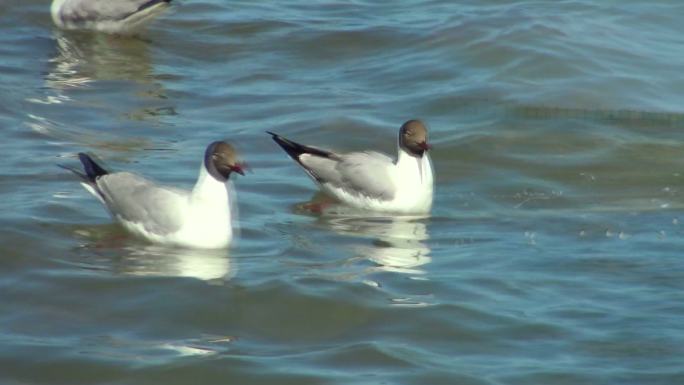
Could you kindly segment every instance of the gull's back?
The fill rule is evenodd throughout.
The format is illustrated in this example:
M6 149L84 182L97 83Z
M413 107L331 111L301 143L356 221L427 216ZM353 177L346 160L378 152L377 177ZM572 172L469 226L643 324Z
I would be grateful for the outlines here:
M52 20L61 28L72 29L82 28L99 30L107 32L124 32L138 28L144 22L160 13L168 4L171 0L54 0L51 7Z
M138 175L126 171L100 176L96 182L98 190L101 194L108 209L113 216L125 225L133 225L142 227L147 232L159 235L166 235L177 231L183 226L183 218L188 205L189 192L160 185Z

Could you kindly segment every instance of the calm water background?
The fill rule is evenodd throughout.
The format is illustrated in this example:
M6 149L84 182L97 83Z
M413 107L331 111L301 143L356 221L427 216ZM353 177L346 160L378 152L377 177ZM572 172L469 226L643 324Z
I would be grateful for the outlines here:
M141 38L121 38L98 34L58 32L51 24L48 1L4 0L0 3L0 121L3 137L0 174L0 383L14 384L684 384L684 198L680 192L684 183L684 3L677 1L441 1L184 1L155 23ZM164 182L191 186L206 143L223 137L237 143L255 172L235 181L239 199L241 240L228 251L193 251L155 247L128 236L58 163L76 164L75 153L86 150L98 154L110 168L132 170ZM332 144L339 150L374 148L392 153L398 125L417 116L430 125L438 187L432 216L426 219L352 218L309 215L296 208L316 193L311 181L263 133L269 129L312 144Z

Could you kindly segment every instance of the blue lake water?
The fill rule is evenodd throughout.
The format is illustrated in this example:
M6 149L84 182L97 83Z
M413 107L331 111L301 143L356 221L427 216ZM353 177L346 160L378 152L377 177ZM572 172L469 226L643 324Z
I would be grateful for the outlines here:
M181 1L137 38L57 31L52 25L48 1L3 0L0 5L0 125L4 136L0 172L0 383L13 384L684 384L684 199L682 195L684 164L684 3L677 1L381 1L319 2ZM58 163L76 164L76 152L95 152L111 169L135 171L164 183L191 187L206 144L219 138L235 143L254 172L237 179L240 239L227 251L180 250L151 245L128 235ZM436 179L435 205L429 218L318 216L300 209L317 191L309 179L264 133L268 129L306 143L346 150L374 149L394 153L397 128L409 118L421 118L429 125Z

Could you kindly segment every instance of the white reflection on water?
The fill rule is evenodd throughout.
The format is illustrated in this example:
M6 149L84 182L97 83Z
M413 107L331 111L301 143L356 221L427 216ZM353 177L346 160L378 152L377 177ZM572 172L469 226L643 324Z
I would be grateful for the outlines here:
M410 274L422 274L426 273L420 267L431 262L430 254L431 250L425 242L429 239L426 225L421 217L382 217L372 218L345 217L341 218L324 218L325 223L337 233L373 238L372 244L358 244L353 246L353 250L365 258L377 264L376 270Z
M99 335L85 337L80 341L85 347L82 353L108 360L138 361L143 360L148 364L163 364L174 360L180 357L203 356L211 356L227 350L230 344L235 338L231 336L207 335L184 339L168 340L131 338L127 335ZM54 344L61 345L61 341L53 341ZM40 342L45 343L44 337Z
M228 251L224 249L191 249L175 248L152 245L145 246L133 246L125 248L127 252L120 261L120 265L116 267L119 272L132 275L145 276L188 277L209 281L218 279L227 280L234 276L235 270L231 263Z
M83 147L94 147L125 151L137 151L144 148L167 148L158 140L153 144L149 138L133 138L120 136L116 130L107 129L93 130L104 126L110 128L102 117L121 116L133 120L160 123L163 116L175 114L175 107L167 97L165 87L155 78L154 67L150 52L149 42L137 37L123 37L78 31L54 31L55 53L51 56L44 80L44 92L29 97L25 101L46 107L33 108L27 115L25 124L32 130L47 137L54 143L78 144ZM88 98L79 98L77 91L84 88L93 89Z
M56 54L49 60L50 65L44 79L47 92L40 97L27 98L27 101L38 104L69 104L87 108L99 108L109 111L116 107L131 108L123 113L132 120L158 120L159 116L175 114L175 106L171 105L166 95L167 91L156 77L154 62L151 56L149 42L139 37L110 36L105 34L76 31L56 31L54 37ZM87 99L71 97L70 92L75 90L89 87L94 89L93 97Z
M147 42L139 38L112 36L104 34L82 32L56 31L55 36L57 55L50 60L53 66L45 78L48 86L53 89L60 90L83 87L96 80L123 80L144 83L150 82L153 70Z
M90 265L94 262L98 265L96 269L103 269L116 274L136 276L178 277L188 277L208 281L220 280L225 282L236 275L236 268L230 257L230 251L226 249L193 249L161 245L147 244L134 238L117 224L108 224L101 226L89 226L87 230L76 230L77 235L89 240L80 247L87 252Z

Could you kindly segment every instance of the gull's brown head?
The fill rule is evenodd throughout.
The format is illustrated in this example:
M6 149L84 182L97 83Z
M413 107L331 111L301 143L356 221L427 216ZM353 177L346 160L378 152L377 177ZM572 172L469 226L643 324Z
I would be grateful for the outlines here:
M431 147L428 143L428 131L426 126L419 120L409 120L402 125L400 129L399 140L400 147L410 154L415 156L422 157L425 151L428 151Z
M204 163L209 173L217 180L223 182L227 181L231 173L234 172L244 176L244 163L239 162L237 152L231 144L223 141L217 141L210 144L206 149Z

